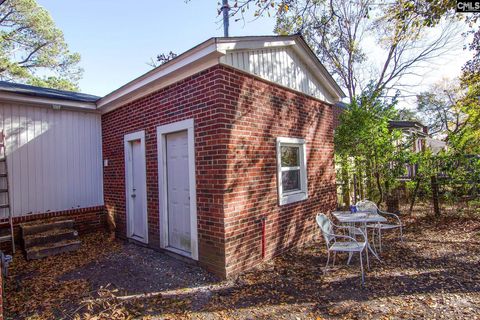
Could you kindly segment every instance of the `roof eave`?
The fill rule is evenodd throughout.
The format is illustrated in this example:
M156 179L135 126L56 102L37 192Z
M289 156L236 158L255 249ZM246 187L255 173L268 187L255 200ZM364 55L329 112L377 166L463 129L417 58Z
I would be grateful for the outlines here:
M188 66L194 63L200 63L209 58L215 58L222 55L216 51L215 38L212 38L204 42L180 55L168 62L150 71L126 84L103 97L97 103L97 108L107 113L104 109L112 110L112 106L116 105L119 100L123 103L131 96L146 86L155 82L172 73Z
M62 99L57 99L45 97L35 96L4 91L0 91L0 101L9 102L15 102L34 105L38 105L72 110L92 111L97 112L97 107L95 102L86 102L70 100Z

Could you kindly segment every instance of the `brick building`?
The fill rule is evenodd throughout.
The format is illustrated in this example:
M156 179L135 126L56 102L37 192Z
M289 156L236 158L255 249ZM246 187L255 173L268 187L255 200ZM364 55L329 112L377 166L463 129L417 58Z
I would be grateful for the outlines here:
M101 152L88 151L93 160L78 161L78 168L89 169L82 166L87 162L103 171L100 182L102 189L100 202L91 194L82 201L92 203L91 207L104 206L101 221L110 218L118 236L157 249L166 250L199 262L202 266L224 278L251 268L262 261L311 239L315 232L314 218L316 213L330 211L336 206L335 173L333 159L333 132L339 110L334 104L344 96L341 90L300 36L271 37L212 38L102 98L89 100L90 113L100 120L101 134L82 138L101 142ZM53 105L49 96L42 96L43 101L34 101L35 108L47 108ZM73 112L87 112L77 106L63 106L59 101L55 106ZM87 192L91 184L96 185L91 176L77 192ZM29 93L13 92L17 96L25 96ZM42 217L41 209L34 213ZM9 181L16 178L9 173Z

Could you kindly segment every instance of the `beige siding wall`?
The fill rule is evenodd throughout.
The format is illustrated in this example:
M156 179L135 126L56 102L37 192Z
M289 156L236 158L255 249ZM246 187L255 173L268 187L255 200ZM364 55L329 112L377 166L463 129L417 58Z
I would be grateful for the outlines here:
M14 216L21 216L36 213L49 212L103 205L103 186L101 138L101 120L99 114L62 110L54 110L50 108L26 106L9 103L0 103L0 127L6 135L8 175L10 189L10 203ZM8 215L8 209L0 209L0 218ZM0 194L0 203L6 203L6 194ZM5 178L0 178L0 189L6 186ZM0 162L0 173L4 172L5 168Z
M267 48L259 50L235 50L229 52L219 60L223 63L256 75L262 78L279 84L331 103L335 102L324 86L318 80L290 47L283 47L281 48Z

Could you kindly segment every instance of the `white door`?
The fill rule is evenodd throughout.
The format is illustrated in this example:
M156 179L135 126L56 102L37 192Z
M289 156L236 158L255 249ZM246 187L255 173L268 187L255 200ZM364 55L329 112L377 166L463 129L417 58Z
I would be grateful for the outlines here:
M190 202L189 166L188 149L188 132L186 130L178 132L166 134L166 160L167 182L167 210L168 232L168 246L175 249L183 251L187 253L191 253L191 225Z
M127 135L125 144L126 150L126 189L127 203L127 231L130 238L146 243L148 242L147 208L146 207L146 186L145 155L144 142L143 138L127 140Z

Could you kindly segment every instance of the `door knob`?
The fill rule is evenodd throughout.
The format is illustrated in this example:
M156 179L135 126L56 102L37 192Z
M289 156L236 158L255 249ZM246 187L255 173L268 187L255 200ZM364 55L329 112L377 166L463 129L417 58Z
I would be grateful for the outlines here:
M131 197L134 198L136 197L136 194L131 194Z

